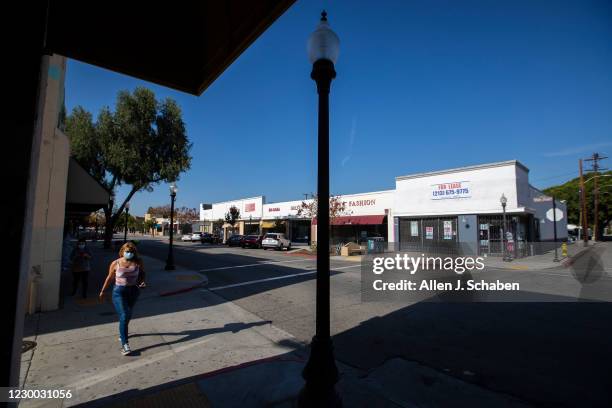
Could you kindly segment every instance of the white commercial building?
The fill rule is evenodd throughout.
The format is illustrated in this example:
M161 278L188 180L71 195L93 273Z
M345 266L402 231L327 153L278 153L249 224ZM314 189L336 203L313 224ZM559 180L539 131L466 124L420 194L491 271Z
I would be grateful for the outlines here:
M529 184L527 167L515 160L396 177L396 189L392 190L337 196L337 200L344 203L344 211L332 218L332 243L353 241L361 243L372 236L381 237L400 248L418 246L422 248L466 244L480 253L498 254L502 252L503 210L499 199L506 196L506 239L516 256L526 255L531 249L528 242L552 241L554 236L552 199ZM294 242L310 242L316 240L316 218L311 218L305 214L298 215L298 209L309 199L266 204L264 196L201 205L200 218L206 231L221 231L226 239L230 230L243 234L282 231ZM563 202L555 201L556 210L557 236L559 240L567 238L566 207ZM231 207L236 207L241 213L235 226L229 226L224 220Z
M518 256L527 255L533 248L527 243L554 240L554 229L551 198L529 184L528 177L529 169L519 162L514 160L397 177L394 206L394 240L403 247L418 246L422 247L451 245L459 242L474 247L479 253L502 254L503 209L500 200L503 194L507 201L505 210L507 230L506 239L510 244L510 249ZM557 239L567 239L567 221L565 204L556 200Z

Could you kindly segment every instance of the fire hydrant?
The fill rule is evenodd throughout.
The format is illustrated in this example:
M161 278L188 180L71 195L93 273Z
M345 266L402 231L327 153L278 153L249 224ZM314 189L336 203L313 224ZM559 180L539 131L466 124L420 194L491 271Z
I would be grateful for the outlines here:
M561 246L562 254L563 257L567 257L567 243L563 242Z

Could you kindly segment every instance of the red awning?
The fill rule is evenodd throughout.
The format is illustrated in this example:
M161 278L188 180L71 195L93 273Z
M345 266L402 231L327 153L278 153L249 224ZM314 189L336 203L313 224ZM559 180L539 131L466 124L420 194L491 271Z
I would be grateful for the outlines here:
M365 216L343 216L335 217L330 224L335 225L379 225L385 222L386 215L367 215ZM317 224L317 220L315 217L312 221L313 226Z

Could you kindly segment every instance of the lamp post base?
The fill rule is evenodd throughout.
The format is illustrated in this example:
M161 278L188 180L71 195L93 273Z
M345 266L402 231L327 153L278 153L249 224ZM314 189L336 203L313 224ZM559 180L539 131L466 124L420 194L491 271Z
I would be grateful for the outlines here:
M330 337L320 339L314 335L311 345L311 350L310 357L303 371L302 375L306 382L299 395L298 400L298 407L303 408L318 407L323 408L342 407L342 401L335 387L339 377L338 371L333 353L333 345Z

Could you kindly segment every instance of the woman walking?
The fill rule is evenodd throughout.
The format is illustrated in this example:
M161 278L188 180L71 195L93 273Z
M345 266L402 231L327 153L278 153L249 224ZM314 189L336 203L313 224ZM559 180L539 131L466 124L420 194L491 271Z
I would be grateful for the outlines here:
M73 278L72 296L75 296L80 282L82 283L82 296L84 300L87 296L88 282L89 273L91 269L90 262L92 254L86 246L86 241L84 238L80 238L77 243L77 247L71 252L70 259Z
M123 355L129 355L131 351L128 341L128 326L131 318L134 305L139 295L139 288L145 286L144 280L145 276L144 266L141 258L139 257L136 246L131 242L127 242L121 248L119 252L119 258L110 264L108 275L99 294L100 300L103 300L104 292L114 279L114 287L112 291L112 300L115 308L119 316L119 332Z

